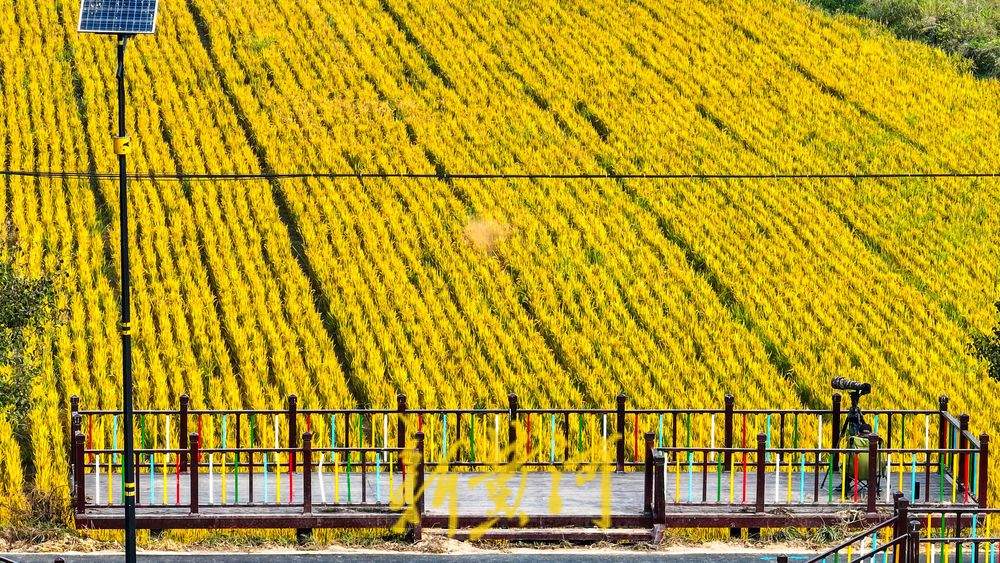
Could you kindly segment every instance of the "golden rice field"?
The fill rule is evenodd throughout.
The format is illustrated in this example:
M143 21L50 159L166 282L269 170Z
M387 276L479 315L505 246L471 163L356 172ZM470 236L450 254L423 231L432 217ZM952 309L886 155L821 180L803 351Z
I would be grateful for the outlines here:
M812 405L829 401L829 379L838 375L874 383L870 406L925 408L947 393L955 411L972 413L974 430L1000 434L1000 414L989 406L1000 389L965 351L972 334L995 325L993 302L1000 298L1000 189L987 179L758 180L471 180L445 177L469 172L708 173L959 171L1000 171L1000 85L962 74L947 56L852 18L834 18L791 0L683 0L490 2L370 0L340 2L187 0L161 3L157 34L131 43L128 64L132 171L170 173L273 171L436 172L446 179L306 179L275 181L141 181L132 183L135 370L139 407L168 406L186 391L196 407L277 407L293 392L304 406L394 405L396 392L407 392L411 406L499 406L515 391L525 406L607 406L621 389L636 406L718 406L728 391L745 407ZM16 499L27 478L43 490L67 490L66 424L69 395L91 408L119 406L117 186L111 181L5 178L0 194L5 240L0 256L34 276L61 266L57 300L65 318L31 342L41 373L35 384L30 436L18 439L0 418L0 494ZM75 3L17 1L0 7L0 51L19 55L0 60L0 160L9 169L113 171L114 51L111 39L77 35Z

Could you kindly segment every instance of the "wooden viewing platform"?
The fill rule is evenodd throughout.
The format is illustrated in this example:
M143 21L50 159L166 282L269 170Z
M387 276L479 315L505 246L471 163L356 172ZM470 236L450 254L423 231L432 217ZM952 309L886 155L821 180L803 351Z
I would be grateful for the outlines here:
M835 394L832 410L739 411L728 396L723 409L628 410L621 395L614 409L520 409L513 398L510 410L406 410L404 398L398 410L297 410L294 397L285 411L201 411L189 409L185 398L179 410L137 411L140 437L160 418L159 438L143 439L137 449L137 526L146 529L197 528L375 528L405 530L418 537L422 527L469 529L480 525L516 529L619 528L655 530L673 527L751 529L873 523L882 520L895 502L888 491L898 492L915 507L986 507L988 484L989 438L970 434L968 416L953 417L944 398L936 411L880 411L886 435L870 434L864 449L841 446L839 399ZM75 521L80 528L123 528L121 461L124 453L117 443L118 411L82 411L74 400L71 422ZM220 419L212 448L202 444L203 416ZM863 456L888 462L889 475L880 475L874 462L860 475ZM799 429L815 421L816 447L805 446ZM266 448L260 429L273 429ZM712 425L698 429L692 420ZM716 444L715 415L720 421ZM747 435L750 428L767 431Z
M239 520L247 517L293 519L311 524L284 527L340 527L346 519L385 516L383 527L390 527L406 507L399 497L403 480L401 473L365 476L366 501L361 502L362 475L350 475L352 499L347 498L347 475L322 474L322 492L319 472L311 472L311 512L304 515L301 496L304 474L293 475L293 503L287 502L287 479L282 484L282 502L275 502L274 475L270 475L265 499L264 475L199 475L199 512L192 515L189 475L167 475L165 498L163 478L155 478L151 489L148 473L139 476L140 501L137 510L140 528L212 528L241 527ZM445 526L453 513L463 528L490 517L506 517L506 523L528 527L560 522L564 525L589 526L606 515L620 524L653 527L653 516L643 511L644 473L609 473L602 484L602 474L537 472L513 473L426 473L424 525ZM666 527L688 527L695 518L712 518L716 527L773 527L789 525L824 525L858 519L865 497L855 501L850 490L842 501L840 487L831 496L825 484L816 502L813 495L816 474L793 475L791 499L784 481L779 492L771 472L765 480L765 494L769 500L763 513L755 513L756 472L747 472L748 499L743 502L742 473L733 476L733 501L730 505L729 472L718 478L711 474L706 484L700 474L664 478ZM114 504L107 505L107 475L86 475L87 509L75 519L82 528L119 528L122 520L121 476L114 473L110 490ZM953 483L946 475L943 482L933 474L929 505L940 495L950 500ZM883 492L876 505L882 514L893 505ZM909 475L904 478L904 497L913 498ZM237 478L240 482L239 503L233 503ZM253 502L248 499L251 477L255 482ZM389 501L390 478L393 482L393 500ZM223 505L220 493L225 489L228 499ZM520 522L520 515L527 516L528 522Z

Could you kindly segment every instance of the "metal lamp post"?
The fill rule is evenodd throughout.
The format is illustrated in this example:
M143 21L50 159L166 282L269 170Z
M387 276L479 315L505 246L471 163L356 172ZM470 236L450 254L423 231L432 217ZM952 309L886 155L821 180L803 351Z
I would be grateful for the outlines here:
M122 392L124 439L124 454L123 458L125 514L125 559L127 563L134 563L136 559L136 486L133 420L133 395L130 285L129 250L129 237L126 159L130 144L126 133L125 90L125 52L128 41L136 34L150 34L154 32L158 4L157 0L120 0L114 3L103 0L81 0L78 32L84 33L113 34L117 39L117 97L118 129L114 144L119 170L119 202L121 273L120 329L122 348Z

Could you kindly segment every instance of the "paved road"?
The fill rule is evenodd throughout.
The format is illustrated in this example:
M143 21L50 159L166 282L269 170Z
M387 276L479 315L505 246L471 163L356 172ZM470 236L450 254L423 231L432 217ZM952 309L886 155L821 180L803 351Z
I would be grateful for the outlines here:
M716 563L721 562L744 563L772 563L777 558L772 554L677 554L625 553L611 555L606 552L599 554L588 554L577 552L562 554L535 553L489 554L479 553L463 555L417 554L384 555L362 554L251 554L238 555L216 554L180 555L140 555L139 560L143 563L304 563L334 562L397 563L416 559L429 561L450 563L529 563L540 561L549 563L602 562L611 558L630 563L641 563L658 561L694 563ZM65 563L119 563L122 559L122 555L63 555ZM56 555L28 555L10 554L4 556L18 563L51 563ZM790 561L804 562L807 558L803 555L790 556Z

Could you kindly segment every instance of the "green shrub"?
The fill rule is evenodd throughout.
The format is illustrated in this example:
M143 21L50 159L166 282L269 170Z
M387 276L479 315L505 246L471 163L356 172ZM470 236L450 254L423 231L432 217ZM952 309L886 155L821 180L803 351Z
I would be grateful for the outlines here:
M975 357L986 362L988 366L988 375L995 380L1000 381L1000 323L999 321L992 334L982 334L974 336L973 340L969 345L969 351ZM998 313L1000 313L1000 301L995 303Z
M922 41L968 60L972 71L977 77L994 78L1000 76L1000 0L811 0L812 4L830 11L849 13L875 20L885 25L900 37Z

